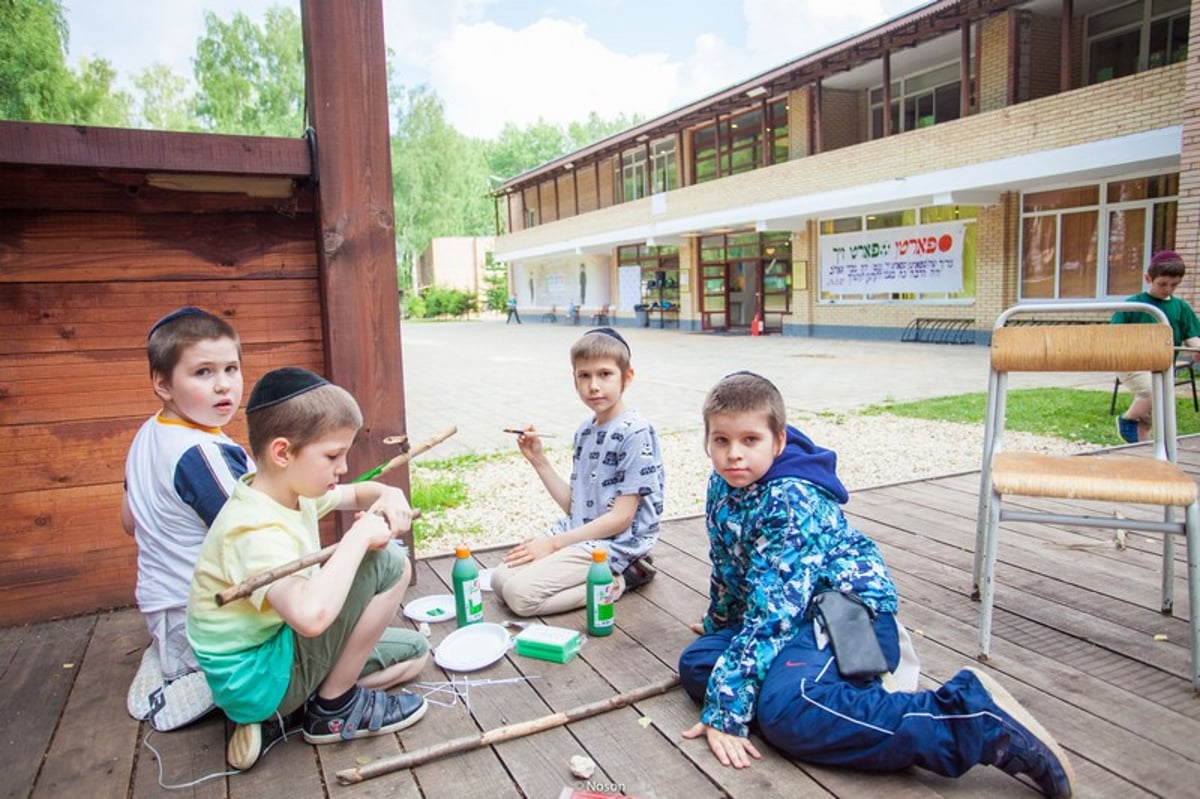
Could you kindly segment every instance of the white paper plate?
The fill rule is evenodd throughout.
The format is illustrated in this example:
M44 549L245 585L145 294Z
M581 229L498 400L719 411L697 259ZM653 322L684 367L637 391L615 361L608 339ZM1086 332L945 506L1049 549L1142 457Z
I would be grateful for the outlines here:
M505 628L498 624L482 622L469 625L451 632L434 650L434 659L437 664L448 671L467 672L484 668L502 658L511 646L511 640Z
M439 594L417 598L405 603L404 608L404 614L409 618L419 622L441 622L456 619L454 595L450 594Z
M494 570L493 568L487 568L480 570L478 575L480 583L481 590L486 591L492 591L492 577Z

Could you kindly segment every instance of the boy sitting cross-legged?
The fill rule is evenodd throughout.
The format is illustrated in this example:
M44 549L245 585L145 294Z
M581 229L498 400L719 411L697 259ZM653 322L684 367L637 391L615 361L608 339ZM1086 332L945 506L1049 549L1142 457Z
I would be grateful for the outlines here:
M406 692L390 695L383 690L417 676L428 658L428 643L418 632L389 627L412 575L405 549L393 542L395 534L411 526L411 510L401 490L376 482L337 485L347 468L346 455L363 420L358 405L348 392L303 369L289 367L268 372L253 389L247 407L249 438L258 471L242 478L214 522L200 552L188 603L187 632L218 706L238 725L228 744L227 759L234 768L247 769L300 718L284 718L301 712L304 739L317 745L401 730L421 719L427 707L422 697ZM283 565L320 549L318 519L336 508L361 510L325 565L290 575L255 591L249 597L218 606L215 594L256 574Z
M592 562L592 550L601 545L608 549L609 566L614 573L613 599L654 577L649 555L659 536L664 487L663 462L654 426L635 410L626 407L623 394L634 377L630 349L624 337L608 326L587 331L573 346L570 353L575 390L592 414L576 429L570 482L563 480L543 452L540 435L530 426L518 438L517 444L550 495L566 514L542 535L525 539L506 554L503 562L492 575L492 587L498 597L519 617L560 613L586 606L586 577Z
M935 691L918 691L916 659L908 635L896 620L897 591L875 542L849 525L839 505L849 498L836 473L836 454L815 444L785 421L784 401L773 383L758 375L742 372L726 376L710 392L704 404L705 446L714 466L705 503L711 560L710 605L701 625L693 627L702 636L683 651L679 666L680 680L691 697L702 704L700 722L683 734L689 738L703 737L720 763L742 769L761 756L748 736L752 726L787 758L870 771L895 771L917 766L956 778L979 763L1030 779L1046 797L1071 796L1073 775L1065 754L1045 729L986 671L965 667Z

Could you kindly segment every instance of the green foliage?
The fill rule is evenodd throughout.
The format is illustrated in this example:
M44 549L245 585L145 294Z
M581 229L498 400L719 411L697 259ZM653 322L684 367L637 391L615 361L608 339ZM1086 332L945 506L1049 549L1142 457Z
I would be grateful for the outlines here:
M104 59L82 60L77 74L64 63L68 39L68 29L60 0L0 0L0 118L8 119L75 124L119 126L128 124L131 101L128 95L113 89L115 71Z
M408 317L432 319L447 316L458 318L470 313L478 311L478 301L475 294L457 289L444 288L433 286L423 291L420 295L410 295L407 299L405 311Z
M1124 443L1117 435L1113 417L1108 415L1111 391L1059 388L1037 388L1010 391L1007 409L1007 431L1019 431L1105 446L1113 446ZM973 393L905 403L886 403L864 409L867 415L891 414L904 417L982 425L986 409L986 393ZM1200 416L1193 412L1190 397L1177 399L1178 434L1200 433ZM1128 393L1118 397L1118 412L1129 405Z
M422 87L404 93L400 101L396 129L392 139L393 182L398 263L409 264L424 251L434 237L487 235L491 230L494 212L488 195L487 168L480 143L459 133L445 121L443 102L435 95Z
M240 11L227 23L211 12L204 13L205 33L196 44L195 73L198 89L195 100L196 113L206 129L225 133L298 137L304 130L305 77L300 19L292 8L274 6L267 11L261 28Z
M484 279L486 290L486 306L487 310L500 311L505 310L508 293L508 273L505 265L494 260L493 253L487 252L485 256Z
M486 144L487 163L491 174L506 180L635 125L641 120L639 116L628 118L622 114L611 120L603 120L593 110L584 122L572 122L564 128L541 119L521 129L511 122L505 125L497 139Z
M65 54L68 35L66 19L60 3L56 0L0 0L0 117L13 120L48 121L66 122L69 117L71 75L65 64Z
M197 131L201 128L193 109L194 99L188 91L187 81L162 64L153 64L134 79L134 85L140 93L140 116L143 123L153 130Z

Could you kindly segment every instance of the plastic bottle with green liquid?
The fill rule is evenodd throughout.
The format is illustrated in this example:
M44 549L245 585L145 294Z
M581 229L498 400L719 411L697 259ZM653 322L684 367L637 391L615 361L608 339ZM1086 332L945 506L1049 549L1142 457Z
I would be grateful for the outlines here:
M456 549L456 559L452 571L452 582L454 594L457 626L461 627L483 621L483 601L478 568L471 556L469 547L459 545Z
M612 633L614 625L614 607L612 593L613 576L608 563L606 549L599 548L592 551L593 563L589 569L587 579L587 631L590 636L606 636Z

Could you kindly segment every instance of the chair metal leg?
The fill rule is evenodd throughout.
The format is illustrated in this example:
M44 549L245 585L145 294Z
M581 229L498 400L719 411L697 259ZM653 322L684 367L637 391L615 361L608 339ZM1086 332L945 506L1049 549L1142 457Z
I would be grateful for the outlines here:
M1187 575L1189 598L1189 608L1191 627L1191 664L1193 688L1195 694L1200 695L1200 504L1194 503L1185 510L1187 561Z
M989 504L988 499L991 493L991 484L989 470L985 467L981 473L974 551L971 590L970 599L977 601L981 599L980 581L988 536L987 531L989 515Z
M1165 615L1173 615L1174 560L1174 535L1165 532L1163 536L1161 574L1161 612ZM1164 521L1169 523L1174 521L1175 511L1174 507L1165 507L1164 512Z
M988 503L987 528L985 532L986 552L980 591L981 610L979 636L979 658L986 661L990 652L990 639L992 623L995 588L995 571L998 548L998 530L1000 518L1001 497L992 490Z

